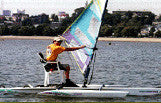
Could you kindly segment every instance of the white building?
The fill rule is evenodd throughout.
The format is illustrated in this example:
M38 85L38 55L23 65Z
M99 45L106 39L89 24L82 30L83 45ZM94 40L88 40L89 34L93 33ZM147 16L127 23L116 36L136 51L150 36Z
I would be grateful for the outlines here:
M21 10L17 9L17 13L20 14L25 14L25 10Z
M3 16L11 16L11 11L9 10L3 10Z
M147 25L146 26L146 27L140 30L142 31L138 34L140 35L145 36L149 34L152 27L153 26Z

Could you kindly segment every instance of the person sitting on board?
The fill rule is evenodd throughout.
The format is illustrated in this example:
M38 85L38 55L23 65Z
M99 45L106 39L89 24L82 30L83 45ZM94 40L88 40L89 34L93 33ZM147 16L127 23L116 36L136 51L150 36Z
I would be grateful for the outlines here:
M47 47L46 54L46 58L47 62L55 62L59 54L65 51L73 51L84 48L87 46L73 47L67 48L60 46L62 42L64 39L65 38L59 37L55 37L54 41L53 39L53 44L51 44L48 46ZM66 82L64 83L65 80L60 81L62 82L62 85L67 86L69 86L73 84L74 87L74 83L69 79L70 66L67 64L62 64L59 62L58 61L59 69L65 71L65 73L64 73L66 77ZM44 67L45 67L45 69L47 72L51 71L56 70L58 69L56 64L52 63L47 63Z

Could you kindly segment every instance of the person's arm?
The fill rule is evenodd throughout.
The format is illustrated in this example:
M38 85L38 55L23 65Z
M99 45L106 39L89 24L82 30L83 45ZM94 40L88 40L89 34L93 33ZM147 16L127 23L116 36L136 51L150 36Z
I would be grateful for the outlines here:
M80 49L87 47L83 45L84 46L76 47L65 48L65 51L74 51Z

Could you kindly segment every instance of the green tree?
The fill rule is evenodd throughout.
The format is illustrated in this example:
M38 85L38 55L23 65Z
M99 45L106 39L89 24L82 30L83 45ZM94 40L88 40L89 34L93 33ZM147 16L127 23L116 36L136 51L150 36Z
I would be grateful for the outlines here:
M43 28L43 33L42 31L43 36L53 36L53 30L48 26L47 26Z
M113 14L112 17L112 26L116 25L120 23L121 23L121 21L122 19L120 14Z
M104 16L102 20L102 25L106 25L107 24L111 26L114 25L113 22L112 14L110 14L106 12L105 12Z
M55 36L63 34L63 33L66 29L66 27L64 26L62 26L53 30L53 36Z
M53 21L54 22L58 22L59 20L57 15L53 14L52 13L51 18Z
M33 24L32 20L29 18L26 19L22 21L22 26L32 26Z
M37 35L36 34L35 30L36 28L34 26L30 26L29 28L29 32L31 36Z
M5 17L1 17L0 22L1 23L5 23L3 22L7 20Z
M159 22L161 22L161 14L157 20Z
M20 27L19 25L15 25L10 28L11 35L19 35L19 31Z
M29 32L29 27L27 26L20 26L22 27L18 30L19 34L19 35L23 36L27 36L30 35Z
M132 26L139 26L139 27L143 26L142 22L140 17L136 16L134 17L130 20L128 21L130 22L126 23L126 25L130 26L134 25Z
M38 26L35 28L35 34L39 36L55 36L55 30L54 30L49 26L46 24L42 24Z
M129 11L125 13L125 17L126 16L128 20L132 19L133 13L130 11Z
M128 26L124 28L121 32L122 36L125 37L137 37L138 35L138 28L137 28L134 26Z
M4 25L0 27L0 35L10 35L10 30L7 25Z
M102 37L103 37L106 36L104 37L112 36L113 30L110 26L109 28L107 24L103 26L101 26L101 27L99 36Z
M71 17L73 21L82 13L85 8L83 7L81 7L74 10L75 11L72 15L72 17Z
M150 29L149 36L152 37L154 36L155 27L153 27Z
M156 37L161 37L161 31L159 29L155 34Z
M150 25L152 25L152 23L155 19L155 14L151 13L147 13L149 14L146 16L148 16L145 20L145 24Z
M48 25L46 24L41 24L35 28L35 32L37 32L35 34L39 36L42 36L43 34L44 28Z
M114 30L114 36L119 37L123 36L121 34L121 31L125 28L122 26L116 26Z
M67 17L63 19L62 22L62 26L66 27L66 28L70 25L71 25L73 21L72 18L68 17Z
M19 35L24 36L31 36L35 35L35 27L33 26L21 26L18 30Z
M46 23L44 24L49 24L50 22L49 17L50 16L43 13L41 16L40 23L42 24Z

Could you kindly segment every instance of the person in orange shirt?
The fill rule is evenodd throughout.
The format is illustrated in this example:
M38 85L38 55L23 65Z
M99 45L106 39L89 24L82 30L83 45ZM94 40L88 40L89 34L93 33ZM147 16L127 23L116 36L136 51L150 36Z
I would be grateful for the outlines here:
M47 46L46 55L46 61L49 62L55 62L59 54L65 51L73 51L84 48L87 46L73 47L67 48L60 46L63 40L64 39L60 37L56 37L53 41L53 44L49 44L51 45ZM58 67L59 65L59 69L61 70L64 70L65 72L66 80L66 84L72 83L71 82L69 78L70 66L67 64L61 64L59 61L58 65L54 63L49 63L44 66L46 71L48 72L51 71L58 70L57 66Z

